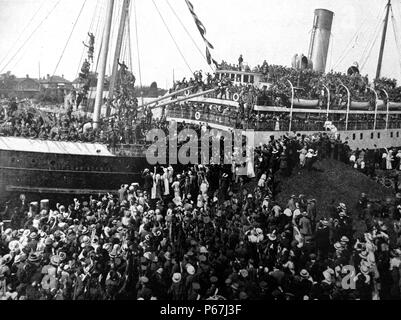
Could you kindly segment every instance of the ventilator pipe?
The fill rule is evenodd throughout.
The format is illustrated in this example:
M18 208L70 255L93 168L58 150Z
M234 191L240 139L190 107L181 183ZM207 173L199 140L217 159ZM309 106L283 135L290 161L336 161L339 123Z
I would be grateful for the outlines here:
M347 104L346 119L346 125L345 129L347 132L348 128L349 116L351 100L350 90L342 83L339 85L346 89L348 98L347 100Z
M289 129L289 133L291 132L292 126L293 111L294 103L295 90L293 85L291 81L289 80L286 81L290 84L291 88L291 95L292 93L291 101L290 118Z
M378 102L378 95L376 91L369 87L367 87L367 89L373 92L375 96L375 110L374 121L374 125L373 129L375 132L376 128L377 120Z

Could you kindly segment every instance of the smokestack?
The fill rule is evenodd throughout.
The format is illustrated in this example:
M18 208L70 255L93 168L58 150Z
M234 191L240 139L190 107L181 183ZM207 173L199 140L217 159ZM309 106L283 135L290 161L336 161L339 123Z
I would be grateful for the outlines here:
M332 24L334 15L334 13L328 10L324 9L316 9L315 12L313 27L310 44L308 58L312 61L314 70L320 72L325 72L328 53L330 41Z

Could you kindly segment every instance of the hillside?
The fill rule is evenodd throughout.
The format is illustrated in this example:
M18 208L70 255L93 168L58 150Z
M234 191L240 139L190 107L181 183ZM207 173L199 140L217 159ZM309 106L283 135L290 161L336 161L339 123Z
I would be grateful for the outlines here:
M286 179L281 179L278 187L276 199L281 205L285 205L292 194L298 195L303 193L308 199L313 198L317 200L317 206L319 215L323 215L331 205L337 205L341 202L345 203L351 210L355 207L362 192L366 193L369 198L380 200L392 195L392 190L385 187L375 182L370 178L360 173L353 168L340 162L332 160L318 161L314 166L318 170L309 172L306 170L294 170L292 176Z

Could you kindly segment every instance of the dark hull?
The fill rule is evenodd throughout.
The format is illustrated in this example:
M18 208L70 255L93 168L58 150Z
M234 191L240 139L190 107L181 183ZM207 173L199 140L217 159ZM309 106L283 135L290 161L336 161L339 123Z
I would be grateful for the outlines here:
M76 155L58 154L4 150L0 150L0 201L4 201L13 194L20 193L34 193L46 195L51 194L69 194L73 195L92 194L108 192L114 192L119 189L121 184L129 184L133 182L140 182L142 172L148 165L145 157L119 157Z

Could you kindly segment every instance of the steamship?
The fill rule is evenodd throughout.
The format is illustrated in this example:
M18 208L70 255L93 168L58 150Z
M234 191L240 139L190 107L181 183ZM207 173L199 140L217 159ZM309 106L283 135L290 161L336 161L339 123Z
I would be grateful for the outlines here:
M4 199L11 193L65 194L78 195L115 192L121 184L140 181L142 170L148 166L144 147L134 146L124 146L127 155L121 156L120 150L111 150L106 145L76 142L42 141L11 137L0 137L0 197ZM308 135L327 131L325 124L330 123L341 140L347 140L352 149L370 149L401 146L400 134L401 130L401 103L392 102L384 90L379 92L372 88L372 100L364 102L353 101L349 88L343 86L348 99L339 105L332 105L330 95L336 94L327 89L327 97L324 106L318 100L296 99L297 88L294 83L288 82L292 93L286 105L279 107L256 101L253 109L261 114L267 114L271 118L278 114L287 114L288 121L282 122L262 123L261 127L252 131L244 130L243 135L248 136L252 135L255 145L268 141L272 135L277 138L293 132ZM202 124L206 123L211 127L220 130L229 131L234 127L236 119L223 112L222 109L238 110L241 102L239 94L222 97L217 94L218 88L194 92L188 87L143 104L140 108L164 108L168 121ZM323 9L316 9L308 57L304 56L296 56L291 65L295 68L311 68L321 72L325 71L334 12ZM114 1L108 0L106 23L103 35L97 93L93 117L93 127L99 122L104 80ZM219 79L228 78L235 84L252 85L260 89L268 88L272 85L262 72L241 68L237 70L218 68L215 73ZM116 65L120 53L125 24L120 22L112 77L116 76ZM176 108L184 102L195 105L201 103L208 106L210 111ZM121 21L126 21L130 0L124 0L121 12ZM384 28L381 50L381 60L386 34ZM390 0L387 9L387 14L391 7ZM358 121L363 115L365 122ZM388 13L384 26L387 27Z
M331 92L327 85L322 85L321 89L325 92L324 104L318 99L304 99L296 97L296 92L303 88L297 88L295 83L287 82L292 94L287 103L280 107L258 100L254 102L254 110L260 115L268 115L270 119L276 115L286 115L287 121L277 121L273 119L270 123L263 123L258 128L250 127L254 132L244 132L243 135L252 135L255 145L269 141L270 137L278 138L290 134L310 135L329 131L342 141L347 141L351 149L373 149L397 147L401 146L401 102L390 101L388 92L368 87L371 97L370 101L355 101L351 95L351 90L342 84L337 92ZM211 111L206 113L183 110L178 108L167 111L169 121L192 123L207 123L212 127L223 130L230 130L237 120L223 114L221 110L237 110L240 106L240 97L239 93L223 97L213 94L198 96L189 96L189 102L206 104ZM292 62L292 67L299 70L312 69L323 74L325 72L334 13L325 9L316 9L314 19L308 56L300 55L294 55ZM260 89L266 89L272 85L261 71L256 72L242 66L236 70L220 68L215 72L219 79L228 78L235 85L253 86ZM376 79L380 77L389 13L391 9L390 0L386 7L386 13ZM348 98L338 103L333 103L332 97L337 93L341 93ZM347 70L349 75L355 72L360 72L356 63Z

